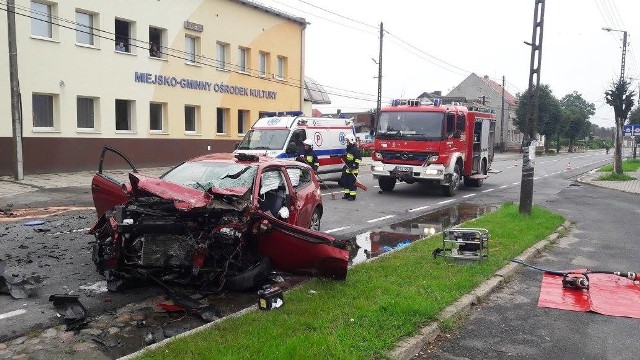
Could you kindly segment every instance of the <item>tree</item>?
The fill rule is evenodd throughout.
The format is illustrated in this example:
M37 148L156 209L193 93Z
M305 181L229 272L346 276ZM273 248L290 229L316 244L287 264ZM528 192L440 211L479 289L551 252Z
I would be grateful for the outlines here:
M589 117L595 114L595 105L586 101L579 92L574 91L570 94L565 95L560 101L563 111L562 110L564 120L563 133L569 140L569 152L573 151L574 140L583 138L589 135L591 128L591 123L588 121Z
M560 124L562 119L560 105L557 99L552 93L549 85L543 84L538 88L538 118L536 122L536 127L532 132L544 135L544 145L545 151L548 150L549 142L553 135L557 133ZM530 97L528 89L522 94L518 94L518 106L516 109L516 118L513 122L520 132L527 133L527 115Z
M628 121L628 125L640 125L640 106L636 106L629 114Z
M605 91L605 99L606 103L614 108L614 113L616 126L615 130L614 157L614 173L618 174L622 174L622 134L623 126L634 104L635 92L629 89L630 83L626 80L621 78L617 81L612 83L612 86L609 90Z

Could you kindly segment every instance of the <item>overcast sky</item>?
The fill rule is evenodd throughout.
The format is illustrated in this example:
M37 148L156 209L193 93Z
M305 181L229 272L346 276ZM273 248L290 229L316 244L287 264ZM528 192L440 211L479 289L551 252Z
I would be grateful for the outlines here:
M367 0L254 0L260 3L305 19L309 22L306 32L306 75L321 84L329 93L332 104L314 106L324 113L363 111L376 107L378 67L371 58L378 59L380 22L384 23L382 93L383 105L393 98L415 98L423 92L441 90L444 95L473 72L480 76L487 75L500 84L505 76L506 90L515 95L527 89L531 50L523 41L531 42L535 0L450 0L446 1L418 0L377 1ZM541 83L548 84L558 99L575 90L596 107L596 113L590 120L600 126L614 127L613 109L604 102L604 93L620 75L623 33L602 31L603 26L628 32L625 78L631 78L636 93L640 81L640 26L640 0L546 0L542 48Z

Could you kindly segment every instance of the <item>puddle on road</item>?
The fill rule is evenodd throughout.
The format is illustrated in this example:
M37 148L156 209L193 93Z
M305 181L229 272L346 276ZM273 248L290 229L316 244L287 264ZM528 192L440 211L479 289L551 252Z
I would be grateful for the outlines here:
M354 241L359 246L352 250L350 258L352 264L360 263L384 253L400 248L407 245L416 240L426 237L443 230L478 217L495 209L496 208L492 206L463 203L458 205L453 206L443 209L409 220L379 228L373 231L360 234L349 240Z

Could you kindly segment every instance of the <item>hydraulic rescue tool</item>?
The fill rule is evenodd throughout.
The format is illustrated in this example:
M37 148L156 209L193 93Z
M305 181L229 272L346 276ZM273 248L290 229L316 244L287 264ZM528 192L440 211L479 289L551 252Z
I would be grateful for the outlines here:
M588 274L610 274L626 278L632 281L640 281L640 273L632 272L605 271L597 270L593 270L579 271L575 270L571 271L558 271L545 269L528 264L518 259L512 259L511 262L517 263L546 273L561 276L563 276L562 283L563 288L580 289L588 290L590 282Z

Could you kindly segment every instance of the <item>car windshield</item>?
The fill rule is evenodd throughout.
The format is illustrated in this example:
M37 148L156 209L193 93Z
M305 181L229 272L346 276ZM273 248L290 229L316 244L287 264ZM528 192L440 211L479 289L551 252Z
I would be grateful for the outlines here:
M379 138L401 138L399 137L414 138L440 139L442 136L444 113L436 112L382 112L380 116L377 134Z
M237 149L240 150L282 150L290 132L288 129L261 129L257 130L253 129L248 131Z
M180 165L162 176L162 179L201 190L206 191L212 188L227 190L237 193L243 193L253 185L257 170L257 166L224 162L199 161L195 162L187 162Z

